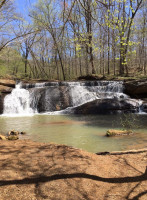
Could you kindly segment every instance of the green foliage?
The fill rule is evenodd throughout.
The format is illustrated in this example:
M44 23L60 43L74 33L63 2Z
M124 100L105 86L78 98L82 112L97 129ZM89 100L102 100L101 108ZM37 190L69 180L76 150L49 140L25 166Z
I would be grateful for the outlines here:
M24 73L24 64L22 60L22 56L20 54L16 49L10 47L6 47L8 48L2 49L4 50L0 52L0 75L1 77L5 77L9 75L15 77L22 76L20 75Z
M128 51L129 47L133 47L139 44L137 43L139 42L133 41L131 39L131 32L132 32L136 30L136 27L134 21L134 17L136 14L140 5L140 2L142 1L136 1L116 0L115 3L116 7L118 7L113 10L107 9L107 13L105 15L105 22L104 26L106 26L111 29L115 31L116 38L115 39L116 44L120 51L120 55L122 63L120 64L124 65L127 65L127 60L128 62L127 56L128 56ZM132 53L131 49L129 53L131 53L133 54L134 52L132 49Z

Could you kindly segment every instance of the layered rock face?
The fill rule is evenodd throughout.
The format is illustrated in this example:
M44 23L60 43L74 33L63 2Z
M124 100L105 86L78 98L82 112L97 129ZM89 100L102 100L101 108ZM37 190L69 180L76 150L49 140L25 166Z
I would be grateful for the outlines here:
M31 106L33 109L37 109L38 112L49 112L62 110L68 107L72 106L71 98L69 94L69 88L65 86L61 86L59 87L52 87L36 88L30 89L31 97Z
M0 114L4 113L3 112L3 98L1 94L0 95Z
M125 87L123 88L125 89L124 92L134 98L147 98L147 79L143 79L143 80L130 81L125 83L124 84Z
M138 80L126 82L124 84L124 92L130 96L132 98L142 99L142 104L141 108L143 112L147 112L147 79L142 79L144 80L139 80L138 82Z
M0 79L0 85L5 86L12 88L16 88L15 87L16 82L14 80L4 79Z

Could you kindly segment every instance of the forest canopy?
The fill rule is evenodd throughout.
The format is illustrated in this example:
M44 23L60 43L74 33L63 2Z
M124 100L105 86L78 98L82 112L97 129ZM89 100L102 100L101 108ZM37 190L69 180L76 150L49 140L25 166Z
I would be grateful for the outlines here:
M114 76L137 76L146 75L146 71L147 37L146 33L147 29L146 25L147 17L147 5L145 0L85 0L35 0L37 1L26 0L25 14L18 11L16 1L12 0L0 0L0 76L4 76L8 75L13 77L24 78L38 78L47 79L70 80L79 76L95 74L105 76L113 75Z

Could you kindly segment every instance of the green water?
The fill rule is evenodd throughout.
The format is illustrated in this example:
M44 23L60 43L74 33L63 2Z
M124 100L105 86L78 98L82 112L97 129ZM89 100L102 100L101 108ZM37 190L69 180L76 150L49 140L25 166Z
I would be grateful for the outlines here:
M136 134L128 136L114 137L109 138L105 137L105 134L108 129L115 128L121 128L120 118L123 116L119 115L105 115L87 116L53 115L34 115L36 116L24 117L8 117L0 116L0 132L6 133L10 130L14 129L20 131L26 131L27 134L25 136L21 136L21 139L25 138L26 139L30 139L34 141L45 142L51 142L60 144L64 144L92 152L111 151L134 149L144 148L147 147L147 115L137 115L137 124L141 127L135 130Z

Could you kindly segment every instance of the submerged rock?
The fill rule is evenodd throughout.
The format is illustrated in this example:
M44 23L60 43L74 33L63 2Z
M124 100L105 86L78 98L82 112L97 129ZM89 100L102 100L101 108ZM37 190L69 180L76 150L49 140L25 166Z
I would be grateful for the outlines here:
M111 129L113 130L109 130L106 132L106 136L110 137L111 136L118 136L125 135L129 135L133 133L132 130L121 130Z
M21 135L25 135L27 133L23 131L20 132Z
M12 130L7 133L9 134L5 134L8 136L5 136L0 134L0 140L15 140L19 139L19 134L24 135L27 133L23 131L21 131L21 132L13 130Z
M8 138L8 140L15 140L19 139L18 135L9 135Z

